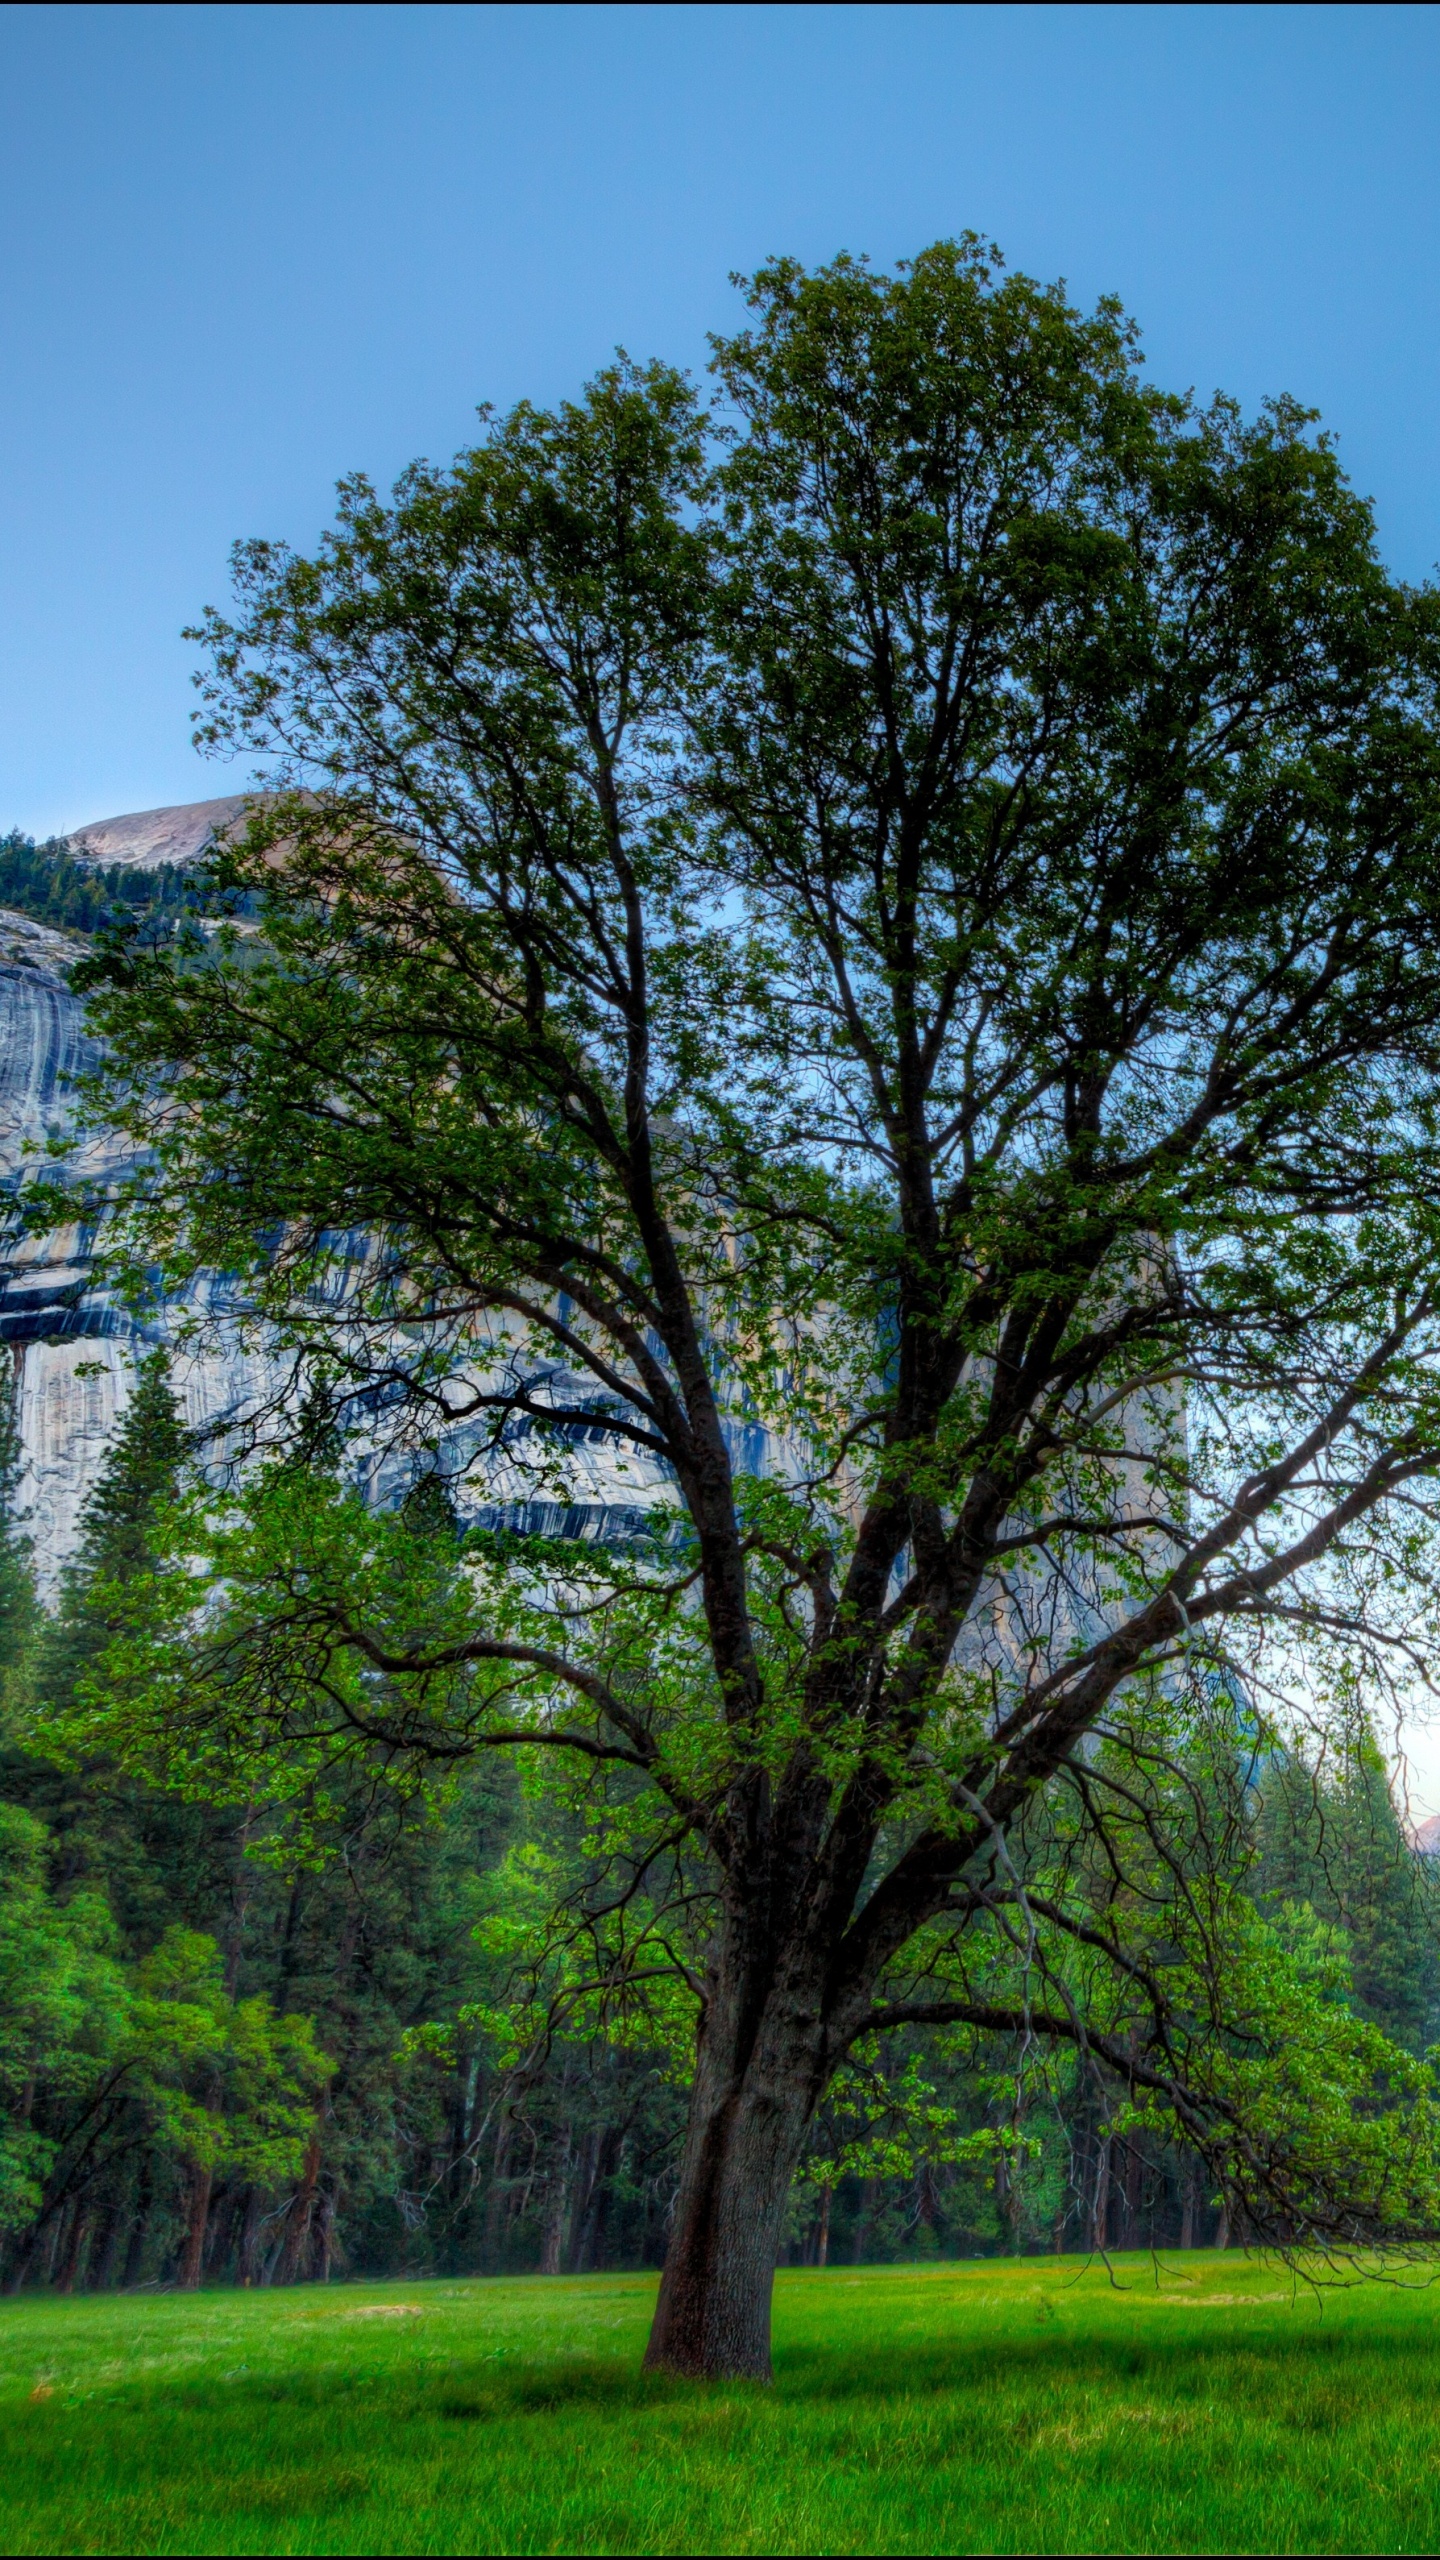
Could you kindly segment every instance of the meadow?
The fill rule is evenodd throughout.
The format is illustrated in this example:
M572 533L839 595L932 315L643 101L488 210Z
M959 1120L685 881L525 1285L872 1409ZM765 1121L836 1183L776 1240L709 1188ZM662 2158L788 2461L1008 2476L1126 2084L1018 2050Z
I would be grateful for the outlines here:
M644 2380L637 2371L655 2286L651 2276L435 2282L145 2297L24 2298L0 2305L0 2548L22 2553L409 2553L1434 2551L1440 2543L1440 2285L1378 2284L1315 2293L1276 2267L1231 2254L1119 2258L1104 2267L1057 2259L782 2274L776 2291L776 2387L703 2388Z

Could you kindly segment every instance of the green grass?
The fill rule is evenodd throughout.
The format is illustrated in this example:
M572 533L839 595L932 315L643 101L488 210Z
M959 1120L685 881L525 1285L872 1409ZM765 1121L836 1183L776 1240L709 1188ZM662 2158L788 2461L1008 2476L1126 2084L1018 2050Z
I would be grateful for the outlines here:
M1433 2551L1440 2547L1440 2288L1369 2286L1315 2296L1275 2270L1234 2255L1117 2259L1118 2290L1101 2269L1051 2260L782 2275L776 2292L776 2389L649 2384L638 2375L653 2278L440 2282L181 2297L17 2300L0 2306L0 2549L17 2552L411 2553Z

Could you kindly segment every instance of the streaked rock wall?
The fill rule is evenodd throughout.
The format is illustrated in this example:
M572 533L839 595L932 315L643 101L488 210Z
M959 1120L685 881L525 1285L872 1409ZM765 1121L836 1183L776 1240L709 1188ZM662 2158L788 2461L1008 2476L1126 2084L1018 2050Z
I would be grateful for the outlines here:
M130 1392L137 1360L174 1330L163 1310L139 1320L95 1284L92 1231L77 1224L12 1247L0 1268L0 1336L18 1367L18 1417L24 1466L21 1489L42 1587L50 1590L75 1546L80 1514ZM42 1154L46 1140L73 1125L76 1077L94 1064L98 1051L85 1030L83 1008L63 974L80 952L71 938L0 910L0 1182L11 1183ZM173 1378L189 1425L198 1430L233 1420L275 1392L281 1375L274 1358L223 1334L205 1358L177 1351ZM76 1177L121 1170L127 1157L123 1141L90 1138L68 1162Z
M23 1459L21 1494L42 1590L49 1596L76 1546L82 1512L130 1394L138 1360L162 1342L171 1347L173 1383L198 1448L217 1465L246 1436L252 1418L289 1394L290 1371L277 1354L207 1302L203 1283L179 1305L133 1314L96 1279L94 1232L77 1223L45 1237L12 1242L0 1266L0 1338L18 1368L17 1409ZM77 939L0 909L0 1187L12 1185L74 1121L77 1081L99 1056L66 973L82 952ZM480 1428L453 1432L441 1453L463 1515L600 1541L628 1531L667 1488L666 1474L645 1456L618 1452L605 1434L578 1427L570 1433L561 1488L552 1469L527 1466L523 1443L500 1465L482 1455ZM238 804L228 802L110 822L84 832L97 858L113 859L122 833L134 860L194 859L212 817L227 817ZM368 1498L384 1506L402 1499L418 1461L381 1412L375 1414L358 1444L357 1475ZM92 1134L66 1161L75 1179L122 1173L128 1158L127 1141ZM593 1400L593 1384L549 1363L529 1381L544 1400L571 1406ZM182 1337L203 1314L205 1349L195 1352Z

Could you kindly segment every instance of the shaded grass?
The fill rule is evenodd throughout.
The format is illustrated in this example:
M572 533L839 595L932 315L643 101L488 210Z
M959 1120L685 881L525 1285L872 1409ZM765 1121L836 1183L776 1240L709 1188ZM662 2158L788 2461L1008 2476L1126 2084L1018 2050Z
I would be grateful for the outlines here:
M1228 2254L1116 2259L1117 2288L1101 2268L1054 2260L782 2275L776 2288L776 2389L677 2385L639 2375L654 2278L442 2282L183 2297L19 2300L0 2307L0 2542L14 2552L894 2552L1433 2551L1440 2546L1440 2287L1369 2286L1315 2296L1281 2271Z

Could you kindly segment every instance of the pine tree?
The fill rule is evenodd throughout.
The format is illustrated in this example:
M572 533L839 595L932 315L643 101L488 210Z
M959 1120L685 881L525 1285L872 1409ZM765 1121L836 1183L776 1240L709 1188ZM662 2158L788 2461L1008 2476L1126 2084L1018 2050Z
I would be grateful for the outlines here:
M1336 1917L1350 1938L1352 1967L1358 1999L1366 2012L1411 2049L1421 2050L1436 2033L1440 2003L1440 1922L1429 1868L1409 1851L1394 1807L1383 1759L1371 1736L1366 1735L1347 1774L1343 1795Z
M114 1620L104 1595L111 1586L127 1583L155 1560L154 1533L158 1508L176 1494L187 1438L170 1381L166 1355L160 1350L142 1363L135 1391L84 1512L78 1549L62 1580L60 1610L42 1643L37 1682L41 1710L68 1702L82 1670L101 1653L114 1631Z
M0 1794L42 1820L51 1835L52 1882L63 1894L84 1883L105 1890L127 1943L140 1950L177 1922L205 1926L224 1906L233 1856L228 1843L235 1824L227 1813L166 1797L97 1758L76 1767L65 1754L46 1758L47 1725L69 1705L83 1672L100 1657L114 1631L112 1593L153 1561L158 1512L177 1489L187 1440L162 1351L143 1362L130 1401L82 1517L79 1547L62 1579L57 1613L40 1624L25 1685L24 1745L0 1758Z
M154 1560L153 1535L157 1508L175 1495L188 1440L170 1381L167 1354L156 1350L140 1367L136 1388L83 1515L80 1545L66 1579L67 1600L99 1578L125 1581Z
M1298 1757L1275 1757L1262 1783L1256 1830L1261 1896L1270 1903L1308 1903L1320 1918L1345 1931L1356 2001L1362 2012L1413 2050L1423 2049L1440 2025L1440 1913L1429 1868L1409 1850L1394 1804L1383 1756L1368 1725L1357 1733L1336 1778L1310 1768Z

